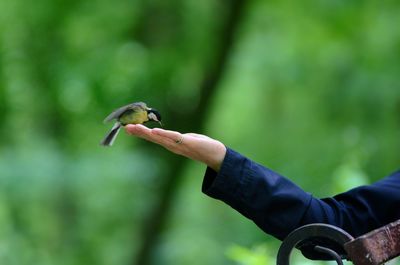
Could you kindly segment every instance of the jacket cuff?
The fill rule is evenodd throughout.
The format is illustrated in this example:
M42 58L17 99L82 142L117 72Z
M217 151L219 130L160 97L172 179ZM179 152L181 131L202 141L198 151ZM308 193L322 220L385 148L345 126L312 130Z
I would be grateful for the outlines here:
M240 205L245 201L244 186L247 186L251 180L250 174L242 174L245 172L249 172L251 165L250 161L243 156L231 149L227 147L227 151L219 171L218 173L209 167L207 167L202 186L202 192L213 198L226 201L233 207Z

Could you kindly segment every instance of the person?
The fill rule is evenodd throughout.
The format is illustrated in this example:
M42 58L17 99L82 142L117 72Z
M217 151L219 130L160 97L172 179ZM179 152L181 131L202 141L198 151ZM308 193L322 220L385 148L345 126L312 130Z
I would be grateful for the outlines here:
M202 185L202 191L209 196L224 202L254 222L265 232L277 238L282 240L292 231L300 226L312 223L324 223L334 225L343 229L355 237L400 219L400 170L370 185L360 186L335 196L320 199L303 190L287 178L249 159L226 146L221 142L204 135L190 133L182 134L178 132L157 128L151 129L141 125L127 125L125 128L127 133L161 145L173 153L204 163L207 167Z

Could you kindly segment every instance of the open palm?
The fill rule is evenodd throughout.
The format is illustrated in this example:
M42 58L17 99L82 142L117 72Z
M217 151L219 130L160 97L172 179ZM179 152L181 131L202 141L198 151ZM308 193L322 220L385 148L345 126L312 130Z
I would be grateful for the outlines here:
M157 128L151 129L139 124L140 125L129 125L125 126L126 132L129 134L137 136L149 141L160 145L172 152L200 162L204 163L216 171L218 171L224 158L226 152L226 148L224 144L216 140L204 135L192 133L186 133L184 134L174 131Z

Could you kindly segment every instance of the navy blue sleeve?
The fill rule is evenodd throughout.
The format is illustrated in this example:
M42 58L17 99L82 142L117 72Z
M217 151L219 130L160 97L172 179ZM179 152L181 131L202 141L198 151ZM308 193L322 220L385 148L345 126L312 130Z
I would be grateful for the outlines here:
M362 186L330 198L319 199L306 192L286 178L271 170L245 157L231 149L227 147L227 153L218 173L207 167L201 191L212 197L223 201L242 214L253 221L265 232L277 238L282 240L292 231L300 226L311 223L328 223L342 228L354 236L363 234L400 218L400 171L378 182L368 186Z

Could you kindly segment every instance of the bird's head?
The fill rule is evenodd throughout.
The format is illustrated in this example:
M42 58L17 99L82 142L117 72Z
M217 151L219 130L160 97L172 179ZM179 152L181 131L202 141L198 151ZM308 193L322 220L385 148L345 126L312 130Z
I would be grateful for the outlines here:
M161 116L159 112L155 109L149 108L147 111L148 115L148 119L151 121L155 121L159 123L162 127L161 118Z

